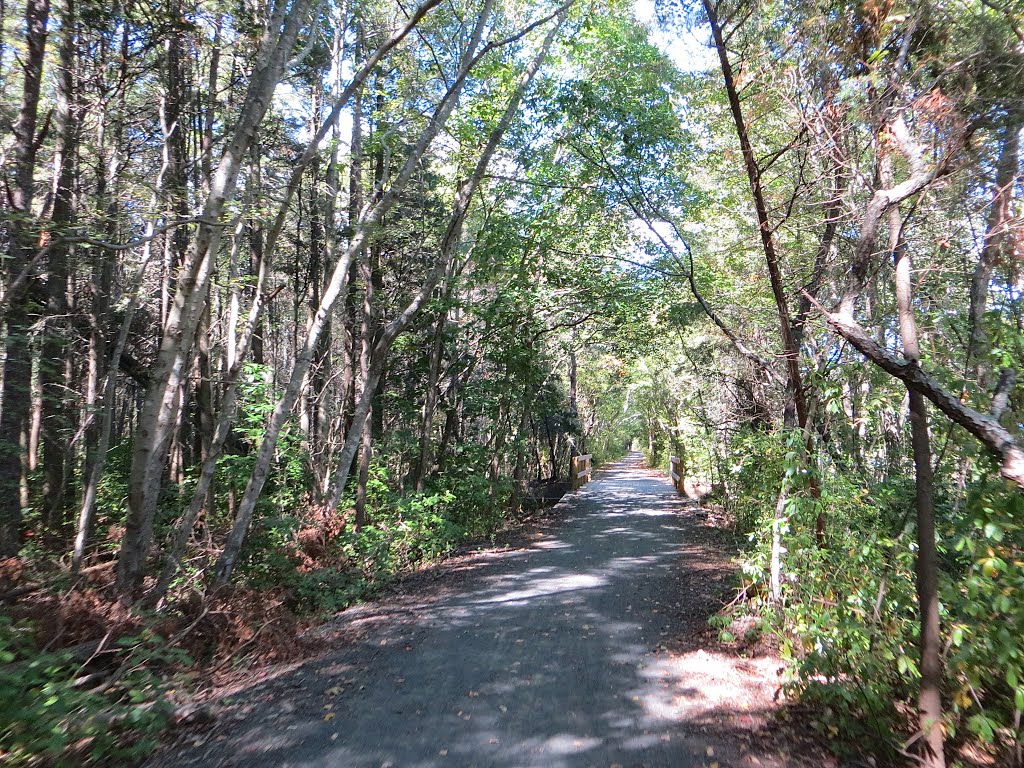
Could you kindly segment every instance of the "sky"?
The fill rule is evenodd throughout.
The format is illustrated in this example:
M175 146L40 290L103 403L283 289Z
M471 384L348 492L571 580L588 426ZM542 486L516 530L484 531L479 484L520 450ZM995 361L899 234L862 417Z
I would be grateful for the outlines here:
M634 13L637 19L648 26L651 31L650 40L670 58L677 67L686 72L695 72L704 71L717 65L713 49L707 44L710 39L710 32L703 24L690 31L680 29L668 30L660 29L656 19L654 0L636 0Z

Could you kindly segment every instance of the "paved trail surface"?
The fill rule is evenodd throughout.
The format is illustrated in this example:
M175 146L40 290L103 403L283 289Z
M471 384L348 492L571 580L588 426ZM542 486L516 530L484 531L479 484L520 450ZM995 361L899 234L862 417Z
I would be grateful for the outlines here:
M268 682L232 696L234 705L209 732L156 755L151 765L440 768L446 766L537 767L554 768L669 766L677 768L797 765L778 750L758 751L749 741L767 705L765 660L744 660L672 642L693 629L693 603L702 617L709 613L708 579L716 577L726 553L710 568L708 550L687 540L695 525L692 511L661 475L642 468L637 454L602 472L579 492L563 500L557 524L529 537L525 547L486 556L441 596L427 594L410 603L377 605L388 617L361 630L359 639ZM703 569L699 590L692 575Z

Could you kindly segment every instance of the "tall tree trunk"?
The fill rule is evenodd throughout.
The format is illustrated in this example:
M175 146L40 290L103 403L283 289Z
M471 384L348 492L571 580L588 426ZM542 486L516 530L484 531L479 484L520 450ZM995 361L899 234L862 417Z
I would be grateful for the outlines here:
M444 334L447 323L447 310L442 309L434 326L434 337L432 342L428 365L428 374L424 392L424 401L421 419L419 452L413 479L413 486L418 491L423 491L425 484L425 480L430 471L433 460L431 449L433 438L433 424L438 395L440 370L444 348Z
M152 373L152 380L144 399L135 436L129 485L128 510L117 569L117 587L122 596L131 593L142 578L152 542L154 521L161 483L161 476L173 430L178 420L180 391L190 358L198 324L206 303L211 275L223 228L221 218L226 204L234 193L242 163L254 139L256 130L265 115L299 33L306 21L310 0L294 0L290 6L283 0L278 0L267 34L260 46L243 106L216 171L203 210L203 217L178 276L173 303L170 308Z
M32 324L27 297L29 292L23 289L10 299L6 320L5 353L2 401L0 405L0 557L15 556L21 547L23 490L25 481L23 459L26 454L28 422L31 408L31 357L29 336ZM22 59L23 81L19 111L13 128L14 140L10 152L14 178L9 180L11 215L7 216L8 274L17 275L27 266L34 255L35 241L33 205L36 160L38 148L37 133L40 92L50 6L48 0L27 0L25 7L25 53Z
M814 463L814 444L808 416L808 408L799 365L799 349L792 325L776 246L761 183L761 173L749 137L722 28L712 0L702 0L712 33L753 199L760 237L776 305L787 378L784 420L787 427L798 426L804 433L804 462L810 468ZM782 529L785 524L788 490L785 479L777 501L773 532L773 543L771 557L771 594L777 601L781 595L782 553ZM819 509L815 525L819 545L824 543L825 514ZM820 490L815 475L811 472L809 489L813 500L820 498Z
M358 461L358 478L355 503L355 523L357 528L364 526L368 521L366 512L367 488L372 451L372 431L370 427L373 408L373 391L377 385L377 381L371 381L370 374L371 356L374 345L374 268L371 254L376 248L367 249L363 248L357 265L363 289L363 303L361 315L359 371L361 386L360 398L370 397L370 408L362 424L362 437Z
M66 474L65 463L69 449L68 418L65 394L69 382L65 379L67 335L68 247L61 239L73 219L73 183L75 178L79 120L76 90L76 12L74 0L66 0L62 10L57 105L54 121L58 138L54 157L53 204L49 237L55 239L49 258L46 292L46 309L47 317L41 349L40 372L42 397L43 492L44 521L52 530L63 524L64 491Z
M1012 204L1020 171L1019 155L1020 139L1024 110L1016 110L1007 115L994 181L991 205L985 231L982 250L972 277L968 317L969 327L969 338L967 356L967 376L976 380L980 389L987 389L985 378L985 367L982 362L986 335L983 321L994 267L1003 253L1013 254L1015 235L1012 226L1013 215Z
M90 278L88 373L83 417L87 424L85 435L85 458L78 528L74 545L72 569L75 575L81 562L91 522L99 482L102 476L110 437L115 421L114 381L107 383L112 388L108 399L105 394L104 378L112 370L117 374L122 352L111 355L115 362L109 369L107 357L115 263L114 252L99 247L89 252ZM129 62L128 47L131 29L122 29L119 47L120 66L113 107L100 117L96 137L97 155L94 168L97 208L103 212L105 238L111 242L117 241L119 202L118 190L123 166L124 121ZM164 171L160 170L154 188L160 189ZM131 303L125 317L134 312ZM99 58L105 61L105 50Z
M781 338L787 373L787 409L795 407L795 419L788 417L788 421L804 429L807 424L807 406L799 368L799 352L793 332L778 255L761 183L761 173L749 137L723 33L715 8L711 0L702 0L711 28L718 55L729 102L754 203L759 233L765 257L774 299L776 303Z
M928 768L945 768L941 691L943 673L942 669L938 595L938 568L935 535L934 488L927 408L921 392L909 390L910 418L916 489L915 499L917 518L917 588L920 618L920 677L918 703L922 750L921 763ZM902 343L905 357L914 364L919 364L921 354L913 308L913 288L910 256L902 236L902 221L898 208L894 207L889 210L890 245L895 263L895 286Z

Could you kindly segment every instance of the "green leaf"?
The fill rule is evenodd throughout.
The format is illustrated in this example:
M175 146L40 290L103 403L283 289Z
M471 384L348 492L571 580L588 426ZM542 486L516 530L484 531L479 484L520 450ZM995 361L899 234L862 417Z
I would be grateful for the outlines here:
M1003 540L1003 531L998 525L992 522L987 522L984 527L984 532L986 537L991 539L994 541L999 542Z

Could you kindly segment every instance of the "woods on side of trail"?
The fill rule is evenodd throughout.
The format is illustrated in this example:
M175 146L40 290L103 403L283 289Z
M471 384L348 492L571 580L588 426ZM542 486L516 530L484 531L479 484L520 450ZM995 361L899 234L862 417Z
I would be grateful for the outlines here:
M591 453L597 465L639 444L654 467L678 456L681 473L749 541L735 611L757 615L791 666L786 696L812 704L817 725L838 750L865 752L881 763L1024 765L1024 437L1024 229L1020 137L1024 116L1024 5L1018 0L751 3L631 2L296 0L228 5L202 0L102 4L89 0L5 0L0 6L0 248L3 367L0 424L0 759L13 765L130 760L149 749L175 712L170 694L223 671L239 658L265 662L301 655L296 632L366 596L390 579L522 518L567 477L572 457Z

